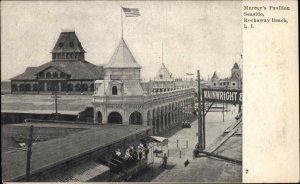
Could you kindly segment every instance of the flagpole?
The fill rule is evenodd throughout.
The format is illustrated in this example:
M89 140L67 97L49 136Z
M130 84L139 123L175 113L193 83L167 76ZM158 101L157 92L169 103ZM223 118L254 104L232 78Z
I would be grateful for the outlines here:
M164 59L163 56L163 42L162 44L162 65L164 61L163 60Z
M122 4L121 7L121 37L123 41L123 22L122 9Z

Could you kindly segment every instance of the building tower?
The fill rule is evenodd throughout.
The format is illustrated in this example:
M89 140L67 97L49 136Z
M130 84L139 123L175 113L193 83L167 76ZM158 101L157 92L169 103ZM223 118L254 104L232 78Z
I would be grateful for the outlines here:
M234 65L232 69L231 70L230 85L231 88L241 88L242 86L242 82L241 71L239 65L236 63L234 63Z
M145 112L139 108L140 103L143 103L141 99L143 98L144 94L141 84L141 80L140 73L141 67L136 61L124 40L122 39L116 49L107 65L104 66L104 80L98 81L97 80L95 84L96 88L95 98L98 100L95 102L94 115L96 124L97 123L130 124L142 124L146 119L143 122L143 118L146 118Z

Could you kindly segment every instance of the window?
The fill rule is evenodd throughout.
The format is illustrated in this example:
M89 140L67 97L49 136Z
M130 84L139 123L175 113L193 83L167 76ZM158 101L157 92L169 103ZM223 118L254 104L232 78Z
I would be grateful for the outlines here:
M38 84L33 84L33 91L38 91Z
M113 86L112 89L112 95L118 95L118 91L116 86Z
M53 75L54 78L57 78L58 77L58 73L56 72L54 72Z
M12 91L18 91L18 86L15 84L13 84L12 87Z
M51 78L51 73L49 72L46 73L46 78Z
M219 84L222 86L222 83Z
M160 75L160 79L163 79L163 75L161 73Z
M59 44L60 49L61 48L63 47L63 43L61 41Z
M88 85L87 84L83 84L82 87L82 91L88 91Z
M70 47L73 47L74 45L73 41L72 43L71 41L69 44Z
M214 86L216 86L216 83L214 83Z
M73 84L68 84L67 87L67 91L73 91Z
M235 86L235 83L232 83L233 86Z
M94 84L93 82L90 86L90 91L94 91Z
M31 91L31 85L30 84L26 84L25 87L25 91Z
M45 77L44 76L44 74L42 72L37 75L41 78Z
M60 73L60 77L63 78L65 77L65 73Z
M77 83L79 84L76 84L75 89L75 91L81 91L81 84Z

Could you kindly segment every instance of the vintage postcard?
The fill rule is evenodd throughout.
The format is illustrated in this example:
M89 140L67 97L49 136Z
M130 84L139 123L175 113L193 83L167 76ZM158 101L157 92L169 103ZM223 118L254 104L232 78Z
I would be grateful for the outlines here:
M257 1L220 0L216 1L1 1L1 134L2 182L197 182L201 183L214 182L236 183L249 182L299 182L299 111L298 16L298 1Z

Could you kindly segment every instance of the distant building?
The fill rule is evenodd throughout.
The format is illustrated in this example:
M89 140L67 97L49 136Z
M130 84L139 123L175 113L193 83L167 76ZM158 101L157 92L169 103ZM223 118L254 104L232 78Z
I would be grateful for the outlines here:
M226 78L220 79L215 71L212 77L209 82L208 87L215 88L224 88L237 89L241 89L242 87L242 79L241 70L238 64L236 63L234 63L234 65L232 69L231 70L231 76L228 78Z
M103 79L103 67L97 66L86 61L85 58L85 51L82 46L74 31L62 32L59 37L51 53L52 55L52 60L38 67L28 67L23 74L11 78L11 92L14 94L29 94L50 93L54 91L58 91L64 93L81 93L92 94L94 90L94 80Z

